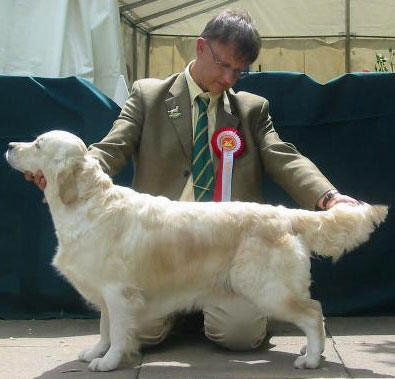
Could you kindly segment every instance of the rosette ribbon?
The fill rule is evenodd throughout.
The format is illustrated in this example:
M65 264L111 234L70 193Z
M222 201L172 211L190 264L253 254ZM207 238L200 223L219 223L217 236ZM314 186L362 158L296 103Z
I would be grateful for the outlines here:
M219 156L220 160L216 175L216 181L214 191L213 200L218 202L223 201L230 201L231 199L233 166L234 159L240 156L243 152L245 148L245 142L239 131L234 128L227 127L216 130L211 139L212 150Z

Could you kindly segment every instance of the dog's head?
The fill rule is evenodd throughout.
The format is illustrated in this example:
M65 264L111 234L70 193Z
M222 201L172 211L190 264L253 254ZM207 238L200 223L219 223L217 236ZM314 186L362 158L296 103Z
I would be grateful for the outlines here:
M86 153L87 149L83 141L73 134L63 131L55 130L43 134L39 136L32 142L10 142L6 154L6 158L9 164L14 168L22 172L30 171L34 173L41 169L44 173L52 167L61 165L71 159L75 160L82 159Z
M87 150L86 146L82 140L73 134L63 131L54 130L38 136L33 142L11 142L5 155L8 162L12 167L19 171L24 172L28 171L35 173L40 169L46 178L49 185L56 185L59 191L59 195L62 201L67 204L72 202L76 199L77 191L75 180L76 171L82 171L82 167Z

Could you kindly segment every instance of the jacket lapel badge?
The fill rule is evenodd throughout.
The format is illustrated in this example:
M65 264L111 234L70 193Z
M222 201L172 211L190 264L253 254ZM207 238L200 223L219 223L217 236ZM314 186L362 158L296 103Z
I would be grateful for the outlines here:
M168 110L168 114L169 118L174 119L176 119L183 115L182 114L179 110L179 106L177 105L176 104L175 108Z

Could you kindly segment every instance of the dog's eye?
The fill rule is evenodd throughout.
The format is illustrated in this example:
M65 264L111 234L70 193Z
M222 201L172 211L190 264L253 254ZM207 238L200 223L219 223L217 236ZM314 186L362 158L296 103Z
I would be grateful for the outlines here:
M40 149L40 146L38 141L36 141L34 145L37 149Z

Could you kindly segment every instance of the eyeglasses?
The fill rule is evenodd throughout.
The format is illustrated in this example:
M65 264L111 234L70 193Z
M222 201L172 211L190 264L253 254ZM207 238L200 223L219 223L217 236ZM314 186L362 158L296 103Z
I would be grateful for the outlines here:
M248 71L248 67L247 67L243 69L234 69L227 63L222 62L217 56L214 52L210 43L209 40L206 40L208 46L211 52L214 61L217 66L218 66L224 71L230 72L233 78L237 79L241 79L247 76L248 76L249 72Z

